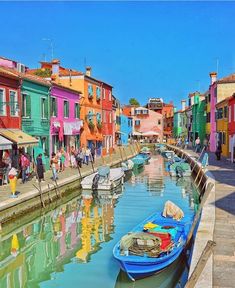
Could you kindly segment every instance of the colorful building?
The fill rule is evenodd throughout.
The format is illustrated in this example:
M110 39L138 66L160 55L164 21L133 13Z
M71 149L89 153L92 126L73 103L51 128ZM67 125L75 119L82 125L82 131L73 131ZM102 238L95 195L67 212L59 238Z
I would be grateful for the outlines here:
M50 148L51 152L57 152L58 149L62 147L65 148L65 151L69 152L71 147L73 146L76 148L78 148L80 144L80 131L83 125L80 119L80 97L81 93L79 91L54 83L52 83L50 102L50 124L51 144Z
M23 79L21 89L21 97L22 131L38 139L39 142L37 146L34 147L34 154L31 148L26 151L33 156L34 155L34 160L41 153L43 156L43 161L47 170L51 166L49 165L50 151L49 147L50 137L49 131L50 132L49 99L50 83L42 78L22 73L21 75Z
M128 140L131 138L132 134L132 128L133 126L132 121L132 117L128 117L124 115L120 115L120 144L125 145L126 145L130 142Z
M228 107L229 111L228 116L228 124L229 142L229 150L231 158L231 162L234 162L235 156L235 94L232 95L234 96L229 97L228 102Z
M222 148L222 154L224 157L228 157L229 155L229 141L228 122L228 108L229 98L227 98L223 100L216 104L216 125L217 141L220 141Z
M174 112L173 123L173 134L174 138L178 138L181 137L182 132L181 117L181 110L177 111Z
M216 104L220 102L226 98L232 96L235 90L235 74L232 74L226 77L217 80L217 73L213 71L210 75L211 80L211 84L209 88L210 100L210 151L215 153L217 141L216 122L215 113L216 115Z
M100 121L100 125L102 126L103 144L102 146L103 154L104 155L105 155L113 151L114 141L114 128L113 121L114 123L113 112L113 107L112 90L112 86L109 85L103 82L101 82L102 92L102 99L101 103L102 107L102 118L96 120ZM101 125L101 121L102 119L102 124Z
M195 141L198 137L200 138L200 142L203 143L206 133L205 128L206 122L205 103L205 95L198 92L197 92L190 94L191 99L192 115L192 129L191 138L190 136L193 145L195 145Z
M121 143L121 136L120 129L121 121L120 117L121 113L121 105L119 100L113 95L112 94L113 104L112 108L113 112L113 120L114 118L113 125L114 125L113 130L114 144L116 145L120 145Z
M134 106L131 110L131 115L133 118L133 133L135 136L136 132L140 133L142 138L146 140L153 141L162 141L163 137L163 115L159 113L155 112L144 107L138 107L134 108Z

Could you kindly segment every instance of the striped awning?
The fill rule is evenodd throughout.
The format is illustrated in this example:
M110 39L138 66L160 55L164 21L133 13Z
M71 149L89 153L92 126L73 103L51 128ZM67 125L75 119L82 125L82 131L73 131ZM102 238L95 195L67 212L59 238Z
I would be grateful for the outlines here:
M14 143L16 143L19 148L24 147L37 145L39 140L23 132L22 130L18 129L0 129L0 135L8 139Z
M7 139L0 135L0 150L7 150L12 149L12 145L13 143Z

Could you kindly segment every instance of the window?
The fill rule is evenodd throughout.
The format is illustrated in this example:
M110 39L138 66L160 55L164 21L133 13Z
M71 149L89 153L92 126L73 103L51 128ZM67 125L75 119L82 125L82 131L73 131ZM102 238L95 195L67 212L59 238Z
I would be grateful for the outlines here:
M68 118L69 116L69 102L68 101L64 101L64 118Z
M106 111L103 111L102 119L103 123L106 123Z
M22 117L26 118L30 118L31 116L31 100L30 95L23 93L22 96Z
M161 120L159 118L158 123L158 125L161 125Z
M6 114L6 106L4 102L6 102L5 93L5 89L0 89L0 114L1 116L5 116Z
M222 119L223 117L223 108L219 108L217 111L217 119Z
M93 86L90 84L88 84L88 98L91 98L89 99L93 98Z
M51 100L51 106L50 104L51 112L51 116L53 117L57 117L57 99L55 97L51 97L50 102Z
M228 112L228 107L226 105L224 108L224 118L227 118L228 114L227 116Z
M231 122L231 106L229 106L229 122Z
M46 98L41 98L41 118L44 119L48 119L48 104Z
M96 100L99 101L100 100L101 92L100 87L97 86L96 89Z
M112 99L112 94L110 90L109 92L109 101L113 100Z
M139 126L140 124L140 120L135 120L135 126Z
M206 122L209 123L210 123L210 113L209 111L206 115Z
M112 112L110 112L109 115L109 123L112 123Z
M105 89L103 87L103 99L105 99Z
M18 116L17 107L18 106L17 99L17 92L15 91L10 90L10 115L13 116Z
M79 104L77 103L76 102L74 107L75 109L74 117L77 119L79 118Z

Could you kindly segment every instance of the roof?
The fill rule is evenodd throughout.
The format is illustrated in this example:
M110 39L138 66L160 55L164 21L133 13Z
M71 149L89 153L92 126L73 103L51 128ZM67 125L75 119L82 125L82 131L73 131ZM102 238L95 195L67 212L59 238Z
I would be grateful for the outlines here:
M231 74L216 81L216 83L220 84L221 83L235 83L235 73Z
M15 74L15 71L11 70L11 69L0 66L0 73L1 75L16 79L20 80L18 79L20 78L19 76L16 72Z
M231 97L228 97L224 99L217 103L216 104L215 106L218 106L229 101L229 99L233 98L233 96L229 96Z
M75 90L71 88L64 86L53 81L51 81L51 84L54 86L61 88L65 90L67 90L74 93L78 94L82 94L82 92L77 90Z

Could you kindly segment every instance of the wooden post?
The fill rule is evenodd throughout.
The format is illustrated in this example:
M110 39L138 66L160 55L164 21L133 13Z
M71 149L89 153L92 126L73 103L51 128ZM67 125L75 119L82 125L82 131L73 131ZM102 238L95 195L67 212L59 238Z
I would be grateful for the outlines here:
M127 162L128 159L124 146L123 149L126 160Z
M185 288L191 288L195 287L196 284L207 262L210 256L213 252L213 250L216 245L217 244L213 241L209 240L206 245L195 267L193 272L192 273L185 286Z
M200 173L203 169L201 165L198 172L198 173L194 181L195 181L195 184L197 180Z
M38 190L40 194L40 200L43 207L44 208L45 208L45 204L43 200L41 185L41 184L37 171L37 166L35 162L33 157L32 156L34 166L35 168L36 177L38 181L39 188ZM35 188L35 185L34 186Z
M121 146L119 146L120 155L123 162L123 156L121 150Z
M93 160L91 156L90 157L91 162L90 160L91 164L92 167L93 173L95 172Z

